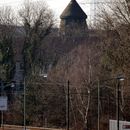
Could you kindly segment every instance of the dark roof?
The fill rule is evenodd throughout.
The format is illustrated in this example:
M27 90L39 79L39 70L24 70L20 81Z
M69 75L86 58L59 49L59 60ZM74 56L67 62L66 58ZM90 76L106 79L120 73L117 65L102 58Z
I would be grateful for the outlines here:
M87 17L87 16L80 6L79 5L76 0L71 0L70 2L63 12L60 17L62 19L70 19L68 18L75 19L86 19Z

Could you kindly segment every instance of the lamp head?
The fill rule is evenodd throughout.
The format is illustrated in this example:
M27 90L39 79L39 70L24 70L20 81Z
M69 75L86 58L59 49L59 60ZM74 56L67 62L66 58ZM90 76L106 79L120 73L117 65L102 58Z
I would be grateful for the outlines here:
M117 79L121 81L123 81L125 79L123 75L119 75L118 77L117 75Z
M48 75L47 74L43 74L43 77L46 78L47 78Z
M17 82L13 81L11 83L11 88L14 88L15 87L15 83Z

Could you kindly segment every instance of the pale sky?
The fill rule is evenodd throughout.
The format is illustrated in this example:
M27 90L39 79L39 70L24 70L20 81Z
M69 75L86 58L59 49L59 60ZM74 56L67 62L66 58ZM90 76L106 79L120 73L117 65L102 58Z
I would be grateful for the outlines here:
M94 12L97 12L95 11L96 9L95 5L96 6L100 7L103 5L98 3L102 2L106 3L109 2L110 4L110 1L112 5L113 3L111 2L115 1L119 1L117 0L76 0L84 11L88 16L88 22L89 22L93 21L91 20L94 19ZM63 11L70 1L71 0L27 0L31 2L32 1L44 1L49 5L50 9L52 9L54 13L55 17L57 20L58 22L60 19L60 15ZM0 6L6 6L4 5L11 6L15 9L13 10L18 10L22 5L25 0L0 0ZM93 4L94 2L98 4Z
M68 4L70 1L71 0L44 0L49 6L53 11L54 13L56 18L59 19L59 17L62 12ZM11 6L15 9L13 10L16 10L23 4L24 0L0 0L0 6L6 6L4 5ZM84 1L87 1L85 0L77 0L77 1L82 8L88 16L90 15L91 11L90 12L91 7L90 4L84 4ZM86 2L91 2L94 0L87 0L88 1ZM37 0L29 0L32 1L39 1Z

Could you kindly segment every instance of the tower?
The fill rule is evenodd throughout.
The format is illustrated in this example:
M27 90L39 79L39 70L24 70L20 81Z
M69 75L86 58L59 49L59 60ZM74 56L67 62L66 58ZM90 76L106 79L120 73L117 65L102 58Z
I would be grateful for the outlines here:
M60 32L65 35L73 35L78 36L76 35L80 36L85 34L87 29L87 25L86 20L87 16L80 6L79 5L76 0L71 0L67 7L65 9L60 16L61 21L60 24Z

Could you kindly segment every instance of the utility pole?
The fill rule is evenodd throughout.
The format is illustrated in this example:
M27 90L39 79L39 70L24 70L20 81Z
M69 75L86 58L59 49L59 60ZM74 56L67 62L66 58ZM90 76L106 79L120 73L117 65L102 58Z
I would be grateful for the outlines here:
M98 79L98 130L100 130L100 81Z
M26 90L25 77L24 79L24 85L23 83L24 87L24 130L26 130Z
M69 120L70 118L69 110L70 108L70 83L68 79L67 84L67 96L66 101L67 99L66 103L67 107L66 108L66 129L69 130L70 126Z
M119 107L120 103L119 105L120 97L120 81L123 81L124 79L124 77L120 76L118 76L117 79L117 130L121 129L119 128L120 126L120 121L119 123L120 115L120 109Z
M3 123L4 123L3 120L3 110L1 110L1 128L4 129L3 126L4 128ZM3 81L1 81L1 98L3 95L3 89L4 91Z
M117 130L119 130L119 115L120 117L119 112L119 97L120 91L119 93L120 85L120 80L118 78L117 91Z

